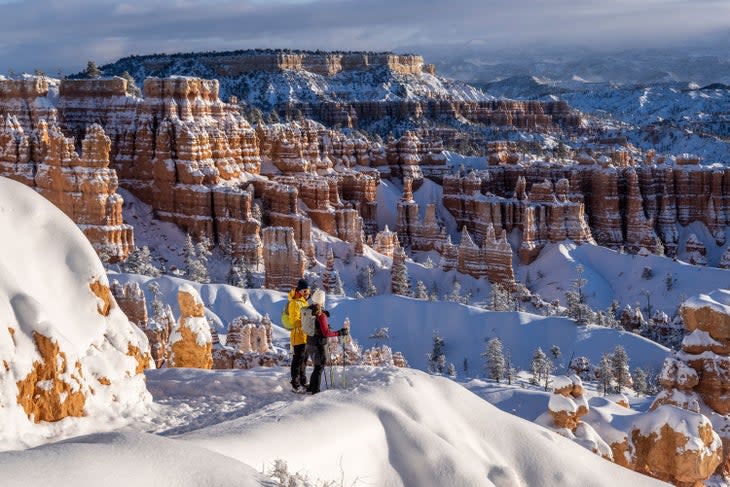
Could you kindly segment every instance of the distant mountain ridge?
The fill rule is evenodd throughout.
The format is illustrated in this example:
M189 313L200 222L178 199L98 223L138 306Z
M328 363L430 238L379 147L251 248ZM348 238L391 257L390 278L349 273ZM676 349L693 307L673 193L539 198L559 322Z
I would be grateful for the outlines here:
M219 80L221 98L226 99L233 96L246 103L268 110L288 103L400 101L421 101L434 98L461 101L482 101L490 98L480 90L462 82L436 77L434 65L426 64L420 55L383 52L272 50L259 49L222 52L185 53L130 56L100 67L105 76L120 75L126 71L140 84L146 77L192 76Z

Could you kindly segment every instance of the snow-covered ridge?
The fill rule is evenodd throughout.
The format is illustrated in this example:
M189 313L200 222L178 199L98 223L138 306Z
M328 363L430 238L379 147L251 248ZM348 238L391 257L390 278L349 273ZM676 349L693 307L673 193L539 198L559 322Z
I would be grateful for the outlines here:
M289 103L358 102L380 102L419 101L429 99L443 99L459 101L483 101L491 99L479 90L465 83L438 77L432 65L424 64L422 56L390 53L278 51L231 51L233 52L193 53L169 55L135 56L124 58L100 68L105 76L117 76L127 71L140 85L146 77L167 77L175 74L220 80L220 95L224 100L234 95L241 101L268 109Z

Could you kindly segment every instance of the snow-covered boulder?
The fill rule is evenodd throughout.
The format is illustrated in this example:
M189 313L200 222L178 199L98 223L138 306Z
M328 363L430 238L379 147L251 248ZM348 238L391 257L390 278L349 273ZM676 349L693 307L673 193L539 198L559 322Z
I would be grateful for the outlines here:
M549 400L548 407L549 412L553 420L554 426L558 428L566 428L574 432L580 423L580 418L589 412L588 404L583 395L582 381L576 374L569 377L565 376L557 376L553 381L554 390Z
M182 284L178 290L178 303L181 315L170 337L172 367L200 368L211 369L213 364L212 353L212 337L209 324L204 314L204 305L197 290L188 284Z
M112 296L104 269L93 248L80 229L60 210L30 188L5 178L0 178L0 228L5 236L0 243L0 413L0 449L17 448L36 444L49 438L60 437L75 427L73 420L50 424L68 418L125 416L144 410L151 401L142 372L150 363L148 342L143 333L127 319Z
M670 405L664 405L639 417L635 420L629 434L632 463L635 470L678 485L695 485L709 478L722 461L722 442L713 429L711 422L706 416Z

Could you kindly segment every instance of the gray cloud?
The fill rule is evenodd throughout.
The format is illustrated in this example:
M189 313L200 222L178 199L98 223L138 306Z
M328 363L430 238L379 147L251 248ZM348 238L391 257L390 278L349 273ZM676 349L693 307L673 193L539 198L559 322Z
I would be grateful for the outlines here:
M645 45L661 46L718 31L730 31L730 2L721 0L618 0L611 2L592 0L281 0L277 1L245 0L128 0L124 3L101 0L23 0L10 3L0 3L0 71L29 71L38 67L54 75L59 69L67 73L82 69L89 58L104 63L129 54L270 47L314 49L390 50L408 46L415 50L420 46L470 44L492 49L546 46L605 48Z

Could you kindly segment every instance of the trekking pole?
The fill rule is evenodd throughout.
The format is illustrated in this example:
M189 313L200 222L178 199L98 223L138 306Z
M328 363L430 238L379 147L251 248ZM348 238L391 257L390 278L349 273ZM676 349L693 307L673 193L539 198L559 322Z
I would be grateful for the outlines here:
M330 383L331 384L333 389L335 388L334 376L333 369L333 361L330 352L329 348L329 344L327 344L327 354L328 352L330 358L329 363Z
M343 348L343 388L346 388L348 385L346 365L347 359L347 353L346 349L347 343L351 340L350 333L350 323L349 318L345 318L344 327L347 330L347 334L342 338Z
M342 337L343 359L342 383L342 387L346 389L348 385L347 382L347 378L346 363L347 359L346 348L346 338L348 337Z
M326 389L330 389L327 379L327 375L326 371L323 371L323 375L324 375ZM326 367L329 361L325 354L325 367Z

